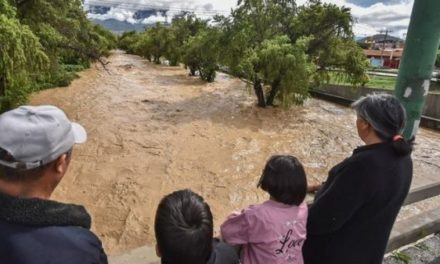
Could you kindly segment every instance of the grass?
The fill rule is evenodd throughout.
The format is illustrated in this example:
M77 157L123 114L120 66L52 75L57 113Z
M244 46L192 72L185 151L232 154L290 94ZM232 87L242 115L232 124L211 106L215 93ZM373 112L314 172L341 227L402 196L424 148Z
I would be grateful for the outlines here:
M404 253L400 252L395 251L397 252L392 253L392 257L402 263L409 264L411 261L411 257L408 255Z
M395 86L396 80L396 78L392 77L375 76L371 75L370 74L370 79L368 83L366 85L367 87L376 88L380 88L389 90L393 90Z
M370 80L369 81L365 86L369 88L377 88L390 90L394 90L395 88L396 81L396 77L389 77L383 76L369 75ZM331 73L330 84L344 85L351 86L352 86L352 84L346 81L341 78L339 78L334 74ZM440 81L438 82L431 82L430 91L436 92L440 92Z

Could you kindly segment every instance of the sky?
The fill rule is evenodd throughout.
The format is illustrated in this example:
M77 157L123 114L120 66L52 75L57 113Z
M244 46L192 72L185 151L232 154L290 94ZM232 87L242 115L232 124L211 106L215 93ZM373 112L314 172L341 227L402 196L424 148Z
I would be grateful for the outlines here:
M382 30L386 30L391 31L390 34L397 37L405 38L410 18L412 7L415 0L322 0L323 2L332 3L341 6L345 6L349 8L356 21L353 29L356 36L361 37L377 34ZM136 21L133 17L134 12L139 9L162 8L169 10L167 14L169 18L183 10L190 10L204 18L208 18L216 14L228 15L231 9L236 6L238 0L186 0L182 1L170 0L127 0L123 1L115 0L85 0L86 9L88 5L108 5L115 6L105 15L89 14L89 18L102 19L108 19L113 18L122 21L126 21L132 23L140 22L144 23L165 22L165 17L161 14L157 14L141 21ZM307 0L297 0L298 5L304 4Z

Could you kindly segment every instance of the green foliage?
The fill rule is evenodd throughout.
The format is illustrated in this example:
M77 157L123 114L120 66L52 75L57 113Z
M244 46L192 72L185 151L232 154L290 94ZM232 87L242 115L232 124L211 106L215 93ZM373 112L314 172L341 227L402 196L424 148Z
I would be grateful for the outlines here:
M0 0L0 14L2 14L6 17L10 18L14 18L16 14L16 9L12 6L9 4L8 0Z
M273 105L275 98L286 108L292 104L301 104L308 95L308 89L312 80L315 85L330 81L330 72L338 72L339 78L354 85L363 84L369 81L366 72L368 63L360 48L353 39L352 27L353 19L349 9L331 4L324 4L319 0L309 0L306 5L298 7L295 0L239 0L237 7L229 17L217 16L210 25L191 14L185 13L174 18L169 28L159 24L143 33L128 33L119 38L119 47L159 63L161 58L168 59L171 66L183 62L190 72L194 76L198 71L202 80L213 81L215 77L215 72L220 65L234 75L252 81L257 97L259 106Z
M128 40L133 42L129 45L129 49L133 50L133 53L137 54L146 58L151 62L152 60L152 52L153 44L152 39L148 32L144 32L144 33L134 35Z
M5 12L0 15L0 93L0 112L25 102L27 94L31 91L30 82L33 80L31 74L43 68L48 59L44 52L42 47L37 38L33 33L28 26L21 24L19 20L15 18L15 8L9 5L6 0L0 0L0 9Z
M125 32L118 38L117 45L119 48L124 50L128 52L128 53L137 54L135 47L135 44L139 41L140 35L140 34L135 31L131 31L129 32Z
M317 66L317 71L314 76L315 84L318 85L329 80L329 71L335 70L339 70L340 77L353 84L364 84L369 80L366 71L368 64L367 60L358 44L353 39L352 27L353 21L350 10L344 7L339 7L333 4L323 4L318 0L311 0L308 5L300 7L298 14L292 21L293 33L289 36L293 40L302 36L312 36L313 38L308 48L307 52Z
M435 62L436 67L440 67L440 50L438 50L437 55L436 64Z
M157 64L161 64L161 57L168 53L172 45L172 41L174 37L171 33L171 28L166 27L159 23L158 23L153 27L148 29L144 32L140 33L132 32L122 35L119 41L119 47L125 49L129 52L142 56L148 59L149 61L153 61Z
M78 78L77 72L84 70L86 67L81 65L73 64L62 64L59 69L50 73L46 72L39 75L36 80L34 87L34 90L41 90L53 87L65 87L69 85L74 79Z
M223 46L227 47L223 61L235 75L249 79L253 82L260 106L271 105L275 94L280 98L283 105L290 105L285 101L290 99L292 103L301 103L301 100L291 97L287 99L279 94L284 90L277 87L279 81L260 77L260 68L276 67L278 63L273 63L276 57L275 53L265 60L260 60L261 53L257 52L267 40L272 40L274 36L285 35L290 39L290 43L294 46L306 39L303 50L309 63L313 63L316 67L307 67L306 74L301 71L301 67L295 68L303 80L286 78L284 86L291 87L292 94L302 94L308 89L310 77L313 77L315 85L329 80L329 71L339 69L342 77L353 84L362 84L368 81L366 73L367 61L361 50L354 41L351 27L353 20L348 9L329 4L323 4L318 0L310 0L307 5L296 7L295 1L281 0L242 0L239 7L234 11L231 18L224 18L220 20L220 24L224 31L226 42ZM272 86L265 102L263 91L258 91L260 86L259 82ZM301 88L297 83L305 84ZM297 93L293 92L297 88Z
M118 43L119 48L123 49L130 53L136 54L144 57L158 64L161 64L161 58L166 58L171 66L177 66L179 62L183 62L186 51L187 43L191 37L193 37L201 30L207 28L207 22L200 19L191 13L183 13L174 17L171 26L167 27L159 23L141 33L131 32L125 33L119 38Z
M218 67L218 63L220 55L219 45L218 44L220 32L214 28L210 28L201 31L194 36L189 39L185 46L185 53L183 58L183 62L190 68L190 72L194 74L197 69L200 74L201 79L209 82L213 82L215 78Z
M89 66L92 61L99 60L101 56L109 55L109 50L116 46L116 39L113 34L99 26L91 24L82 8L82 1L78 0L65 1L61 0L26 0L18 1L0 0L0 112L25 102L29 93L36 90L56 86L67 86L76 76L76 71Z
M170 66L176 66L178 62L182 62L185 51L185 44L189 39L189 38L194 36L200 31L207 27L206 21L201 20L191 13L183 13L173 18L172 24L167 37L168 42L167 47L164 55L170 62Z
M396 251L394 252L393 252L391 256L395 259L402 263L407 264L411 263L411 258L410 256L406 254L401 252Z
M288 107L292 104L302 104L308 95L308 89L311 77L315 67L308 59L306 52L310 38L303 38L298 40L295 44L291 44L288 36L281 36L273 39L264 41L257 51L256 61L253 63L258 68L258 74L264 83L269 83L272 87L271 93L278 98L284 107Z

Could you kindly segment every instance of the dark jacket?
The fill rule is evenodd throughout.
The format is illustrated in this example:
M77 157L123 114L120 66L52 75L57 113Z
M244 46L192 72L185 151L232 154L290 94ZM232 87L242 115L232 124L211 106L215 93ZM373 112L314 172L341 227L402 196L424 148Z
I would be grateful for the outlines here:
M100 241L89 229L91 225L91 218L82 206L70 205L47 200L18 198L0 194L0 264L86 264L97 263L95 264L107 263L107 258Z
M408 193L412 178L412 162L410 156L398 156L392 147L390 143L381 143L357 148L351 157L345 160L331 169L327 181L317 194L314 202L310 209L307 227L308 237L303 248L305 264L378 264L382 263L383 256L392 227L398 213Z
M240 262L238 254L238 250L232 246L227 244L223 242L221 242L214 238L213 243L213 248L210 259L207 263L208 264L239 264Z

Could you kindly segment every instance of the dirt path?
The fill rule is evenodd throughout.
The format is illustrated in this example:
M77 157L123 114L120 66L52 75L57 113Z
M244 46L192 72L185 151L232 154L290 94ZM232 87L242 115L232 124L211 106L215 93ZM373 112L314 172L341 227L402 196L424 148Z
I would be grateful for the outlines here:
M110 59L109 74L101 69L94 67L82 73L80 78L69 87L44 91L33 96L31 104L54 104L64 109L70 117L78 121L86 127L89 137L87 144L75 148L71 169L54 195L56 199L85 205L93 217L93 229L101 237L108 253L115 254L131 248L154 242L153 224L156 207L162 196L177 189L190 188L204 196L212 207L217 227L231 210L265 200L267 195L255 187L265 161L273 153L289 153L298 157L305 165L310 181L324 180L328 169L349 155L354 147L361 144L356 134L354 125L355 115L348 109L317 100L309 100L304 107L295 107L287 112L280 109L260 109L254 106L254 99L243 82L220 73L216 82L208 84L187 76L187 72L181 68L152 65L136 56L115 53ZM415 155L417 177L433 177L440 174L440 134L421 129L418 139L420 144ZM432 205L424 205L408 211L421 210Z

